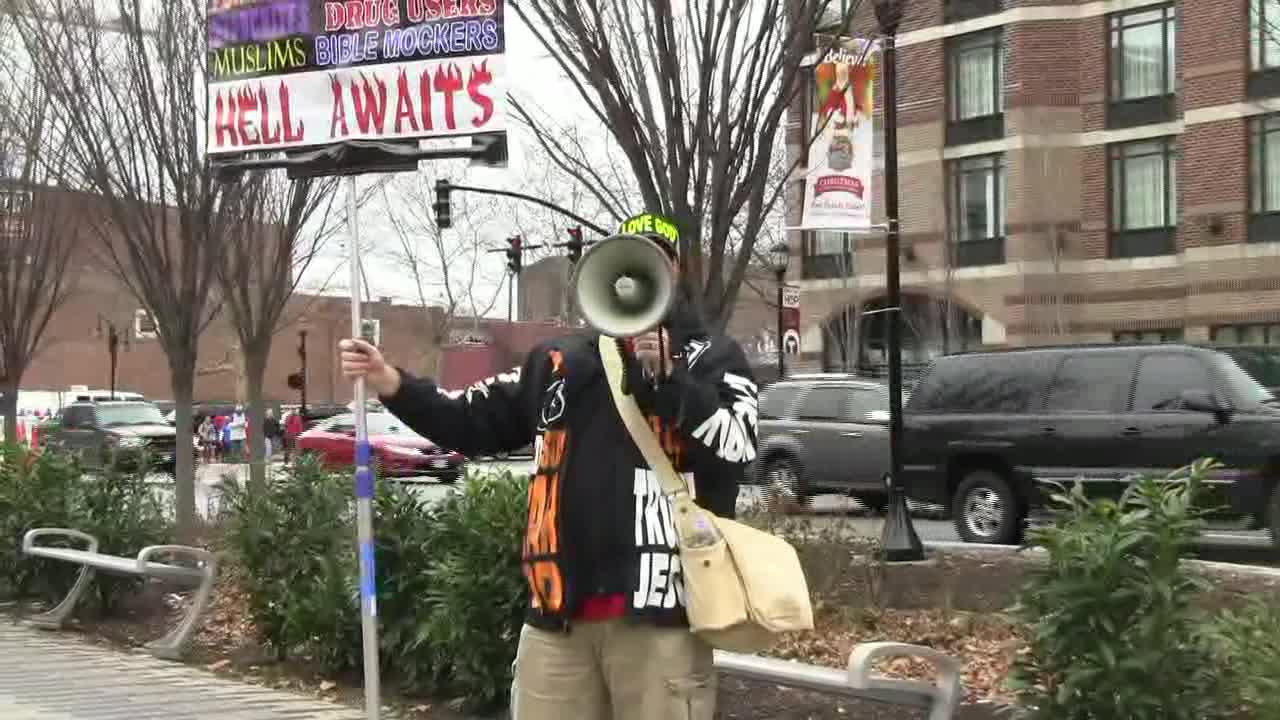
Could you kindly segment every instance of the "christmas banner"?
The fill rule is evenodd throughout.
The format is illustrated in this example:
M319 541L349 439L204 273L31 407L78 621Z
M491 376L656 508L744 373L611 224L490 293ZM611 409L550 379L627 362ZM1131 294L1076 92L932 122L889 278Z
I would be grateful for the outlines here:
M813 69L813 114L809 131L812 142L809 148L802 221L802 228L840 230L867 228L871 225L871 187L874 168L874 133L873 124L874 86L878 61L875 41L849 40L827 54Z

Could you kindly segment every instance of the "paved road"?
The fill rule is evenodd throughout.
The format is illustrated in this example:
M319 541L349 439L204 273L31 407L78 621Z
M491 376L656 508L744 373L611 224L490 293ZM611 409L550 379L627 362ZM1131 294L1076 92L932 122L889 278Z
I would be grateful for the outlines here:
M0 623L0 717L4 720L205 720L362 720L363 712L302 695L239 683L191 666L158 660L149 656L88 645L72 637L47 633L7 622Z
M1254 532L1222 530L1206 533L1199 549L1203 558L1227 562L1275 565L1280 563L1265 532ZM819 526L840 524L842 531L872 537L880 537L884 518L868 513L856 500L845 496L823 495L813 499L813 522ZM942 518L942 508L912 503L913 523L923 542L956 542L960 540L951 520ZM246 466L201 466L197 492L197 507L204 511L212 506L212 494L208 491L221 480L222 475L237 470L243 475ZM453 486L445 485L430 478L404 478L406 486L430 500L443 498L453 491ZM495 471L509 470L515 473L529 473L532 469L531 460L523 458L514 458L507 461L475 462L474 467ZM739 510L760 506L764 501L758 486L744 486L739 498Z

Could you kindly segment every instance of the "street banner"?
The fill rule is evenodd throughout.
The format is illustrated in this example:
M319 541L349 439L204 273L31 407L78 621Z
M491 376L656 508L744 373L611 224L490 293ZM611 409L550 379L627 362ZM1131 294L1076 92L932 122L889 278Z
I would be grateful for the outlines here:
M800 287L788 285L783 287L781 313L783 337L782 344L784 354L791 355L799 355L801 339L800 334Z
M207 152L212 155L320 146L350 140L400 140L469 135L505 130L505 61L504 0L208 0Z
M810 146L804 180L805 192L801 228L811 230L851 230L871 227L872 181L874 166L874 87L877 68L877 42L868 40L845 40L813 66L813 112L809 133L814 139Z

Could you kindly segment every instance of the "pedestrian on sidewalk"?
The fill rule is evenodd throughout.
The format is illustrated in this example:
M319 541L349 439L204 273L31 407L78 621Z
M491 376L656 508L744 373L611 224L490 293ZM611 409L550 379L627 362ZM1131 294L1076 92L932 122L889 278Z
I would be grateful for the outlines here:
M617 413L600 355L598 335L577 334L544 342L529 353L521 366L456 393L388 364L377 348L361 339L340 342L341 369L348 378L363 377L387 409L418 433L447 448L475 457L513 451L535 442L536 469L529 488L530 507L521 561L532 597L514 668L511 715L518 720L622 720L713 719L716 693L712 648L688 629L684 587L669 501ZM655 425L663 447L679 471L691 474L697 503L720 516L734 517L739 484L756 443L756 388L744 352L733 339L709 332L684 290L662 329L618 344L626 367L626 387ZM674 247L666 237L652 235L676 263Z
M270 461L276 448L280 446L282 434L280 422L276 419L273 408L266 408L263 426L263 432L265 448L265 458Z
M229 424L231 446L230 451L233 462L243 462L245 458L244 447L247 434L247 421L242 406L237 405L233 414L230 419Z
M286 462L291 462L296 448L297 439L303 431L303 419L300 409L289 413L285 423L285 442Z
M215 451L218 439L216 432L216 428L210 416L205 415L198 428L198 434L201 441L204 462L213 462L215 455Z

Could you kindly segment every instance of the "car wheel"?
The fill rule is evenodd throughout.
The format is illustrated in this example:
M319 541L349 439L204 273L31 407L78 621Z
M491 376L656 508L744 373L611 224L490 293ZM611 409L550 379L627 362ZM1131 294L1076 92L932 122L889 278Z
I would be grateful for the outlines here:
M888 495L881 493L854 493L853 498L866 508L868 512L878 515L883 515L887 513L888 503Z
M1268 526L1273 548L1278 553L1280 553L1280 482L1277 483L1273 490L1269 506L1268 517L1269 515Z
M807 509L810 500L808 485L799 463L789 456L781 455L769 459L764 466L763 481L763 493L766 499L766 505L771 511L792 512Z
M1008 481L998 473L990 470L976 470L968 473L958 487L953 500L953 516L958 535L966 542L990 544L1011 544L1017 541L1021 533L1022 514L1019 501Z

